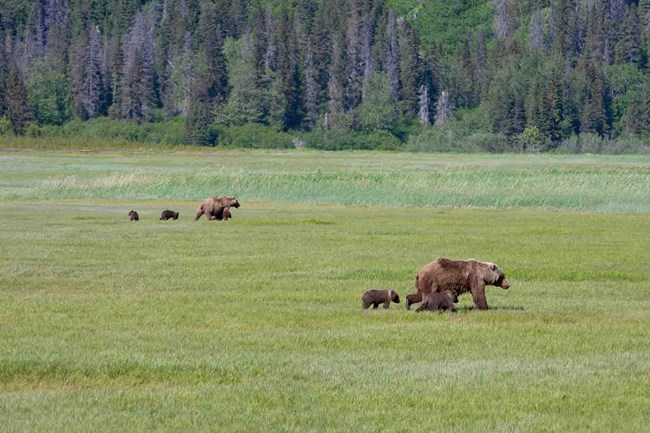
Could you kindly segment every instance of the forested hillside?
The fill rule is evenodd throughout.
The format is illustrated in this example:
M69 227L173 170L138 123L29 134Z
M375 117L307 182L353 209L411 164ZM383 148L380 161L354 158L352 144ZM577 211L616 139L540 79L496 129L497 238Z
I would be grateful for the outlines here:
M316 147L405 147L415 150L479 149L486 150L550 150L562 145L578 150L585 145L600 150L616 140L647 144L650 131L650 86L648 56L650 36L650 0L466 0L8 0L0 2L0 134L37 134L80 133L84 128L110 130L113 124L162 125L184 143L205 145L236 143L243 135L286 146L288 136Z

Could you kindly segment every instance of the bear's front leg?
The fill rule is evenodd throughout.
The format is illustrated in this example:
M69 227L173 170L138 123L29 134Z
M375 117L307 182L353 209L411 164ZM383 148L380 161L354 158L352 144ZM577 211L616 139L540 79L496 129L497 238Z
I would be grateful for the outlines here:
M471 292L475 306L480 310L488 310L488 306L485 293L485 286L482 284L476 287L472 287Z
M428 296L421 299L422 303L421 304L416 310L416 312L420 312L422 311L429 310L430 312L430 303L428 297Z

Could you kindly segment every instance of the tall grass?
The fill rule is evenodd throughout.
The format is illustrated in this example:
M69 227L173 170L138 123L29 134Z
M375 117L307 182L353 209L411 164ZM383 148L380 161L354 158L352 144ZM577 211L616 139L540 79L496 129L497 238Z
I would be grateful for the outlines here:
M158 154L106 155L45 155L26 153L0 155L0 167L6 168L4 187L0 188L0 197L12 199L118 198L141 199L197 199L225 193L234 194L243 200L263 200L311 203L412 206L527 207L546 207L572 210L642 212L650 212L650 160L646 157L580 157L473 156L437 155L430 157L403 154L393 157L379 153L350 153L336 156L315 152L224 152L175 154L173 158Z

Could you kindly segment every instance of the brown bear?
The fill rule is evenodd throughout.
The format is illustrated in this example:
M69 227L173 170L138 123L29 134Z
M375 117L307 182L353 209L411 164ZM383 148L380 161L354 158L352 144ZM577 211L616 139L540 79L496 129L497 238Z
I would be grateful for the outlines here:
M384 309L388 309L391 301L396 303L400 303L399 297L396 291L390 290L368 290L363 294L362 299L362 305L363 309L368 309L372 304L374 309L378 308L379 304L383 304Z
M441 311L448 310L455 313L457 310L454 304L458 302L458 298L455 292L449 290L445 290L447 291L433 293L429 294L416 311L419 312L424 310L431 311Z
M231 215L228 208L232 207L239 208L240 204L234 196L222 196L214 198L209 198L203 201L197 210L195 216L195 222L205 213L207 220L222 219L226 222Z
M170 219L177 220L179 216L179 212L175 212L171 210L164 210L161 215L160 220L165 220L165 221Z
M473 259L465 260L451 260L444 258L439 258L419 269L416 278L416 293L407 296L407 309L412 303L422 302L429 294L449 290L453 291L457 295L470 292L477 308L481 310L487 310L488 306L485 295L485 284L492 285L507 289L511 286L501 269L494 263L478 261Z
M139 216L137 212L133 210L131 210L128 214L130 217L130 221L139 221Z

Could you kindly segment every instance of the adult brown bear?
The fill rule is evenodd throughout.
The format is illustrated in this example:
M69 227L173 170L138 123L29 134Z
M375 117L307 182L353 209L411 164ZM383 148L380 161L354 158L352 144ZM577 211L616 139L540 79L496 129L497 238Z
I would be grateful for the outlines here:
M411 304L424 301L429 294L449 290L458 295L468 292L472 294L474 303L479 310L487 310L488 306L485 295L485 284L492 285L507 289L511 286L501 269L495 263L478 261L473 259L465 260L451 260L444 258L439 258L419 269L416 278L416 293L407 296L406 306L410 309ZM427 308L428 302L423 302L423 305L419 307L419 311Z
M198 220L205 213L207 220L218 219L222 219L226 222L230 216L230 212L229 211L230 207L239 208L240 204L234 196L221 196L214 198L209 198L203 201L197 210L195 216L195 220Z

